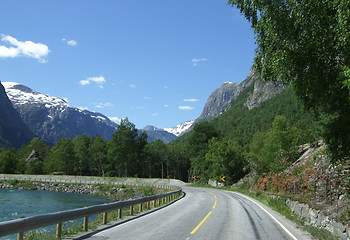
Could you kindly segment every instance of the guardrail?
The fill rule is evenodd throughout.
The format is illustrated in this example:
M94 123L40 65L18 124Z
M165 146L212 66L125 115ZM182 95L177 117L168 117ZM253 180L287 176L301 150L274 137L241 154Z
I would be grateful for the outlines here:
M159 206L161 201L165 199L169 201L173 200L177 197L181 196L183 190L179 190L170 192L162 194L131 200L98 205L82 208L47 214L28 217L20 219L13 220L5 222L0 222L0 237L18 233L17 239L23 240L24 232L32 230L39 228L57 224L56 233L56 238L61 238L62 230L62 223L67 221L79 219L84 217L84 231L88 231L88 220L89 216L103 213L103 224L107 224L107 213L114 210L118 210L119 219L121 216L121 209L125 208L130 207L130 212L133 216L133 206L140 204L140 209L142 209L142 204L147 203L147 208L150 209L150 204L153 200L153 205L156 206L159 199L158 204Z

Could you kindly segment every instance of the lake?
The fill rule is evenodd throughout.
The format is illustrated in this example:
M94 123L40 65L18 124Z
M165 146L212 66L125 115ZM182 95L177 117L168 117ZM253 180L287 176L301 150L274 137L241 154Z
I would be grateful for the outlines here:
M66 210L85 207L88 206L106 203L107 201L100 197L96 196L80 194L70 193L43 191L17 190L0 189L0 222L21 218L19 217L25 217ZM16 239L12 237L4 237L0 239Z

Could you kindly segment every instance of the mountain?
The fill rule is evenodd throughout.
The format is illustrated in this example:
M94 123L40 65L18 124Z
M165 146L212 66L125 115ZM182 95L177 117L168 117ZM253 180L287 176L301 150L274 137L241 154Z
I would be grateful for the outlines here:
M195 120L190 120L192 121L187 121L183 123L179 124L174 127L170 128L165 128L162 130L164 130L175 135L177 137L181 135L185 132L193 125L194 121Z
M163 129L148 125L144 129L143 127L142 131L145 131L147 135L147 140L148 142L152 142L158 140L158 139L163 141L166 144L176 139L177 137L177 136Z
M95 136L97 134L101 136L106 140L111 138L117 126L117 124L113 122L107 117L100 113L84 110L70 106L64 99L59 98L40 93L18 83L8 82L3 82L6 92L14 107L18 112L26 125L28 126L31 131L43 140L51 144L55 144L59 138L73 138L80 135L85 134L91 137Z
M209 121L217 117L228 110L232 105L235 100L244 92L248 89L252 89L248 96L246 100L245 105L248 109L252 109L259 106L263 102L282 92L284 88L283 84L269 82L265 83L257 73L252 69L251 69L246 79L240 83L226 82L223 84L210 95L206 103L200 116L195 121L195 123L205 121Z
M15 147L17 148L31 141L35 136L29 129L23 121L20 116L18 112L16 111L7 95L3 86L0 81L0 147Z

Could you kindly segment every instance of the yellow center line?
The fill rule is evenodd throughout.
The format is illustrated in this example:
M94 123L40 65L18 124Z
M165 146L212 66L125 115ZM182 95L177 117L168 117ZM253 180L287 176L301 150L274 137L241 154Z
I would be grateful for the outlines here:
M211 214L212 212L211 210L202 221L196 226L191 233L192 234L194 234L202 225L207 219ZM212 208L215 209L217 202L217 197L212 193L211 193L215 198L215 202Z

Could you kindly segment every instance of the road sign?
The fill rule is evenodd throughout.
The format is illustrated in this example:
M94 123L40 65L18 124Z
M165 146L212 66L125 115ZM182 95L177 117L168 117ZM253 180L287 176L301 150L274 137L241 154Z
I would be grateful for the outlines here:
M224 182L226 182L226 176L221 177L221 180Z
M199 176L198 175L194 175L193 178L194 180L198 180L199 178Z
M135 178L138 178L138 174L135 174Z
M169 175L168 174L167 179L171 179L171 175Z

